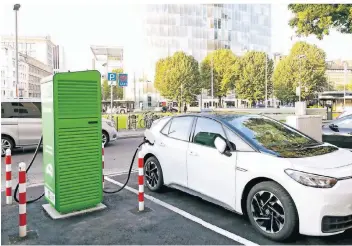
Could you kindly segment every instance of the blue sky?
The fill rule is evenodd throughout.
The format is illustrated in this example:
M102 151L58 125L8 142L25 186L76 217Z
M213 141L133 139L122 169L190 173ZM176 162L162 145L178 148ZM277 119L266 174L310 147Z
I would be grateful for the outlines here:
M124 33L131 32L128 16L135 10L134 4L124 5L122 1L105 1L89 0L84 2L79 0L63 0L59 1L47 0L29 0L25 1L18 1L22 6L19 13L19 35L51 35L53 42L64 46L66 54L67 67L72 70L91 69L91 61L92 55L89 48L90 45L122 45L127 41ZM289 27L287 23L290 17L290 13L287 9L287 3L278 4L274 3L272 10L272 52L287 53L294 42L289 39L293 34L293 30ZM313 37L305 38L300 39L316 44L327 52L327 59L345 59L352 60L352 35L345 35L332 31L331 35L320 41ZM14 12L11 8L16 1L10 0L0 0L0 34L4 34L9 35L14 34ZM239 3L242 1L231 1L234 3Z

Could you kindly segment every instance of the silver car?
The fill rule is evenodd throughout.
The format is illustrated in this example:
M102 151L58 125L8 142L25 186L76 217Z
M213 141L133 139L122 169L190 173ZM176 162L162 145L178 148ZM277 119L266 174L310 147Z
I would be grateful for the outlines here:
M1 148L2 146L1 153L4 157L6 149L10 148L11 149L30 146L36 146L40 139L42 133L41 114L41 100L33 98L27 99L21 99L14 98L10 99L3 99L1 102ZM117 140L117 133L114 121L102 118L102 140L105 146L110 142Z

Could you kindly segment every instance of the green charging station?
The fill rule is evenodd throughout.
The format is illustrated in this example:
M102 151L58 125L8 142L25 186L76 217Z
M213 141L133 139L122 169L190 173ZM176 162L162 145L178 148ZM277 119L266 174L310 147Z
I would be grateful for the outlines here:
M63 214L91 208L102 202L103 197L102 188L102 149L101 94L101 74L97 71L88 71L57 73L55 75L42 79L41 84L42 117L44 180L45 197L48 202L54 207L56 211Z

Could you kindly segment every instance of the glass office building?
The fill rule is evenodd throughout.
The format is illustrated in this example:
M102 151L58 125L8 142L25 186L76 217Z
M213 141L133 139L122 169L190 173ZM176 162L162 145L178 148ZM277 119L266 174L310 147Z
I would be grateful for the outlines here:
M132 73L138 83L131 83L130 90L126 93L130 94L130 99L134 98L138 101L144 101L146 106L150 101L149 105L154 106L155 102L160 99L155 91L149 92L151 98L146 99L146 95L141 99L139 95L146 94L139 91L146 86L139 82L148 81L151 85L153 83L155 71L155 63L161 58L171 55L177 51L182 51L194 56L200 63L209 52L214 50L224 48L231 49L235 54L240 55L249 50L265 51L270 53L271 49L271 4L152 4L140 6L138 13L140 29L134 31L137 35L131 49L138 53L134 56L130 56L131 60L126 62L130 74ZM126 59L128 55L128 47L126 47ZM135 90L133 84L137 84Z

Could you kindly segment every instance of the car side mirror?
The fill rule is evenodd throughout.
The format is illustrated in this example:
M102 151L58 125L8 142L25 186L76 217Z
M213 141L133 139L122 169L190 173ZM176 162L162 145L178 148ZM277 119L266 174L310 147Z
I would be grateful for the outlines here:
M225 141L221 138L220 137L216 137L214 144L216 148L220 153L225 155L227 156L231 156L231 153L227 151L226 150L227 145Z
M329 127L330 129L336 132L338 131L338 126L334 124L330 124Z

